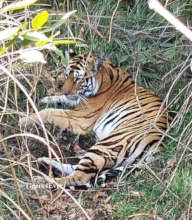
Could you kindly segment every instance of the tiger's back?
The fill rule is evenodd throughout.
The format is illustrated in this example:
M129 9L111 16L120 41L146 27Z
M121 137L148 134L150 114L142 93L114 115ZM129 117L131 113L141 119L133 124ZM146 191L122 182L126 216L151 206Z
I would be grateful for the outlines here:
M130 74L119 68L114 68L110 62L91 56L84 55L73 57L65 71L62 91L62 95L58 96L46 97L41 101L48 103L55 102L64 102L72 106L76 106L74 110L67 111L55 109L46 109L39 112L43 120L54 124L62 129L69 129L75 133L84 134L90 131L94 131L97 137L97 143L88 150L77 165L73 167L68 176L57 179L57 182L66 185L83 185L88 183L99 174L104 180L106 175L116 170L125 168L147 158L149 153L154 152L167 127L168 115L165 107L160 99L151 91L146 89L134 82ZM44 158L40 161L50 165L50 160ZM37 120L33 114L30 119Z

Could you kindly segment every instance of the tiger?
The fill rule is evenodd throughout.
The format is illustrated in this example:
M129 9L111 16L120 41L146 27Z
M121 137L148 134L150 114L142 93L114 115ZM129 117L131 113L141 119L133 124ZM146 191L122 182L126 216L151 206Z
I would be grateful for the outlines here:
M170 119L168 109L162 100L152 91L143 87L135 82L131 74L119 67L115 67L110 61L101 57L90 54L82 54L72 56L65 67L62 75L63 81L60 85L62 94L44 97L41 102L46 104L55 103L64 103L74 108L68 109L46 108L40 111L39 114L43 122L49 123L63 130L68 130L79 135L83 135L92 131L95 135L97 140L94 145L89 147L78 163L74 165L70 164L63 164L47 157L42 157L38 159L39 162L51 165L62 172L63 170L66 175L55 179L55 181L65 187L71 187L82 186L91 187L96 183L96 179L100 179L104 182L107 176L113 173L121 172L125 169L146 161L149 156L156 152L157 147L160 145L166 131L168 123ZM20 126L28 126L39 122L37 115L33 113L25 117L21 118L19 122Z

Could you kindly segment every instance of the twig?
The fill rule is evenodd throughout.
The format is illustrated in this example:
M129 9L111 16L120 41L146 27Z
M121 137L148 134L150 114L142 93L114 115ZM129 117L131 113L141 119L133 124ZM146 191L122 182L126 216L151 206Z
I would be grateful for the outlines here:
M20 211L27 220L31 220L31 219L27 214L14 200L7 195L9 194L7 194L3 191L0 189L0 195L9 201L14 205L16 209Z
M5 143L0 140L0 142L2 142L2 145L4 149L5 154L9 161L9 165L12 175L14 181L14 185L16 190L16 194L18 202L19 204L20 199L18 198L22 197L21 198L24 203L26 208L30 214L31 218L31 219L35 219L31 210L27 203L27 202L24 196L20 186L19 187L18 179L16 175L16 171L12 162L11 163L10 155L7 149L7 147ZM2 137L1 137L2 139L4 138Z
M161 15L163 17L176 28L176 30L180 31L182 34L192 42L192 31L182 22L168 10L164 7L163 6L158 0L148 0L148 4L149 8L153 10L157 13Z
M88 22L89 30L92 43L93 41L93 37L91 29L91 24L89 15L88 10L86 6L82 0L80 0L80 1L84 8L87 16L87 24Z
M109 33L108 44L111 40L112 28L112 26L113 20L117 10L119 6L119 4L121 1L122 0L118 0L116 7L113 12L110 23L110 28Z
M30 168L38 174L42 176L48 182L52 183L56 185L58 189L61 189L65 194L69 196L79 208L85 216L87 220L91 220L91 219L85 210L81 205L68 190L63 187L56 182L51 178L45 174L38 170L32 167ZM6 161L11 162L14 166L14 164L20 166L25 167L23 168L28 168L28 165L20 162L21 161L10 160L5 158L1 158L2 161ZM0 195L1 195L7 199L10 200L5 196L8 196L0 189ZM11 138L17 135L11 135L13 136L6 137L2 140L0 141L3 141ZM22 212L20 209L22 208L16 206L22 213L23 214L25 214L23 210ZM21 136L23 134L16 134ZM25 218L30 220L32 219L30 218ZM13 204L14 205L15 203L11 201ZM3 192L3 194L1 193Z
M42 127L45 135L46 143L48 147L49 155L53 154L58 161L60 161L57 155L51 147L50 147L48 135L46 129L39 113L33 101L22 84L18 80L18 79L13 76L6 68L1 65L0 66L0 71L1 69L3 73L4 72L7 76L11 78L21 90L25 95L29 101L35 112L39 121L40 121Z

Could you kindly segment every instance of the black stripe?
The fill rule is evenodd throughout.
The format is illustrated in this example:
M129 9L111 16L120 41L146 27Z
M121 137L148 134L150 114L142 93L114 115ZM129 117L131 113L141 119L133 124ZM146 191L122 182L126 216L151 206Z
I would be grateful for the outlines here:
M129 80L130 79L132 79L132 77L129 73L123 81L122 84L123 84Z
M153 140L152 142L147 145L146 146L145 148L139 156L139 157L136 158L142 158L146 152L146 148L151 148L149 147L153 145L153 144L158 142L158 140Z
M85 160L83 159L88 160L92 163L90 163L92 167L93 166L96 167L95 163L94 165L94 161L91 157L85 156L81 159ZM81 163L80 165L82 165Z
M110 159L112 160L114 164L116 164L117 158L117 157L112 156Z
M130 104L128 103L132 100L127 100L129 101L126 101L123 103L117 106L115 106L115 108L119 108L123 107ZM135 109L137 107L137 103L133 103L135 104L129 107L128 105L127 109L132 110L130 109Z
M118 81L119 79L119 71L120 71L118 67L116 70L117 74L117 77L115 81Z
M123 149L123 145L119 145L115 146L112 150L115 152L119 152L118 153Z
M120 120L121 120L129 116L129 115L133 115L135 113L139 112L139 109L136 110L136 111L129 113L128 113L123 116L122 116ZM142 115L140 114L141 115L136 115L135 117L131 118L131 119L135 118L133 119L138 118ZM140 122L139 121L139 123L140 123Z
M106 146L110 146L114 145L118 143L123 139L121 138L115 141L105 142L100 142L99 145Z
M124 134L126 132L120 132L116 133L107 137L101 141L107 141L107 140L120 135ZM101 145L103 142L100 142Z
M129 102L133 101L134 100L135 100L135 97L131 98L133 99L130 99L127 101L117 106L116 108L119 108L125 105L129 105ZM153 95L147 95L149 96L139 97L139 101L143 100L147 98L154 97ZM128 107L127 109L137 108L136 107L138 106L137 101L135 101L134 105L132 108ZM155 101L160 101L158 99ZM147 104L149 104L148 102Z
M111 82L112 82L114 78L113 72L110 68L109 73L109 74Z
M98 169L92 169L94 168L83 170L79 168L76 168L77 171L80 171L88 174L93 173L97 173L98 171Z
M121 88L120 85L117 89L117 90L119 94L122 93L126 93L135 86L133 85L135 84L130 83L130 85L128 85L125 87L121 89L119 88ZM134 97L134 99L135 99L135 98Z
M115 115L113 118L108 121L106 121L104 125L102 130L105 130L105 127L113 121L116 117Z
M100 88L98 92L98 93L95 94L94 97L98 96L106 92L111 86L105 90L101 92L100 93ZM103 84L103 73L102 76L101 82L99 86L101 88Z
M161 103L157 104L151 107L154 108L149 110L150 111L145 111L145 112L144 114L152 112L157 110L161 105ZM140 111L141 110L137 109L135 111L128 113L120 118L119 120L120 120L128 116ZM105 127L113 121L116 117L115 115L114 117L105 123L103 129L105 129ZM141 104L142 107L146 106L154 102L158 102L155 100L150 103ZM109 114L107 118L108 118L117 112L113 111L113 112ZM123 110L125 113L125 111L129 111L130 109L129 107ZM157 107L157 109L153 109L155 108ZM119 108L119 106L116 107Z
M165 123L159 122L158 121L154 124L158 125L156 126L164 130L165 131L167 127Z
M97 111L98 113L102 108L103 110L103 106L99 108L87 115L80 117L83 118L87 119L92 118L96 113L97 115Z
M90 149L86 152L91 153L93 153L100 156L104 157L104 155L107 156L109 155L97 149Z

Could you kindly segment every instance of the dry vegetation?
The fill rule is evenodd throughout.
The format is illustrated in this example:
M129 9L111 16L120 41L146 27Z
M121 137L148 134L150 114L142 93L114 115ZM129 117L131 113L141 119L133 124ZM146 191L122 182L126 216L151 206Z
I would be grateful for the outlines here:
M165 136L164 147L156 156L153 162L141 170L138 170L131 174L127 172L121 180L115 178L108 182L105 188L96 188L89 191L80 191L74 192L66 191L62 194L52 192L50 185L46 185L46 188L30 188L39 184L39 177L45 175L36 162L36 157L48 155L50 147L65 160L73 161L75 157L94 142L94 137L90 134L86 137L79 137L80 149L76 147L76 136L68 133L60 133L54 128L47 126L43 129L39 127L23 130L18 126L19 118L29 113L46 107L39 103L40 98L54 91L54 82L49 80L51 75L56 75L63 69L62 58L50 51L43 51L48 64L25 64L18 59L18 52L21 46L18 42L0 57L0 189L0 218L5 219L128 219L136 220L151 219L179 219L192 219L192 173L191 169L192 161L192 92L191 51L191 44L179 33L170 26L165 20L148 9L145 1L110 1L106 0L90 1L83 0L73 1L54 1L45 1L30 8L12 13L0 14L0 29L11 27L17 24L21 24L25 21L30 22L40 9L46 8L51 14L49 22L50 26L63 15L63 11L69 11L77 9L77 13L63 25L59 27L61 38L82 39L76 47L71 46L78 53L83 53L91 50L96 54L106 57L111 60L114 64L132 72L136 81L144 86L153 90L166 102L174 117ZM191 0L171 1L167 0L168 8L190 26L192 22L191 12L192 6ZM69 46L59 46L62 51L67 50ZM5 46L2 41L1 47Z

